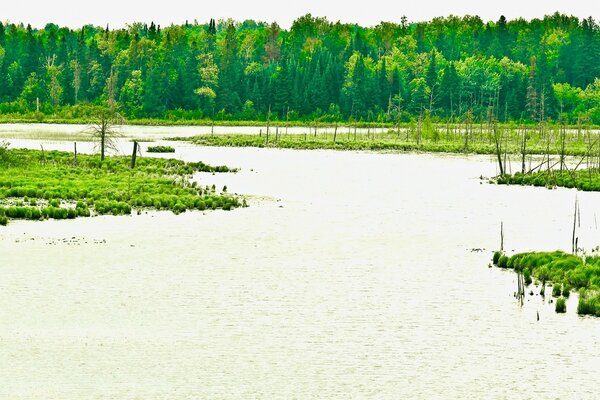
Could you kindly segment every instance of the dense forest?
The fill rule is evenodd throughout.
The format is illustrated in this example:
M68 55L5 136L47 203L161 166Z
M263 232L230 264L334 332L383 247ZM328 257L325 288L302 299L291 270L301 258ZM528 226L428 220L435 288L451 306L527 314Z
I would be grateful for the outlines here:
M123 30L89 26L74 30L50 24L39 30L22 24L0 23L0 113L7 115L59 115L65 118L84 118L91 106L113 102L127 118L253 120L275 119L292 120L405 122L426 117L434 120L475 121L489 120L533 122L551 120L572 123L582 122L600 124L600 27L591 17L584 20L556 13L543 19L485 22L474 16L438 18L428 22L412 23L403 18L399 23L384 23L367 28L352 24L334 23L307 15L296 20L289 30L283 30L276 23L220 21L201 24L196 22L164 27L135 23Z

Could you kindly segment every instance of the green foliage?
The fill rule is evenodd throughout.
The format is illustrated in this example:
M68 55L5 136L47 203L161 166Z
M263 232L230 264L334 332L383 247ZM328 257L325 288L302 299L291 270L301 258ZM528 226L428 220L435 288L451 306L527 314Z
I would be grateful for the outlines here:
M171 146L150 146L147 148L147 152L152 153L174 153L175 151L175 149Z
M561 297L557 299L555 307L555 312L558 313L566 313L566 302L565 298Z
M561 171L553 170L549 172L545 170L526 174L516 173L513 175L507 175L500 177L496 180L498 184L517 185L528 185L542 187L558 187L575 188L584 191L600 191L600 175L597 168L591 168L589 169L583 169L572 171Z
M500 258L503 254L501 251L495 251L493 257L493 265L498 265L498 262Z
M503 255L501 256L500 256L497 263L498 267L503 268L507 268L508 258L507 256Z
M187 163L179 160L158 158L139 158L135 170L130 169L130 159L126 157L111 157L101 161L96 156L79 155L77 164L73 163L73 154L54 151L45 152L42 159L40 151L28 150L8 150L10 162L0 162L0 224L4 225L11 219L70 219L98 214L123 215L131 214L133 207L170 210L176 213L192 210L218 209L229 210L241 206L239 199L224 193L217 195L213 187L202 187L188 180L196 172L223 172L236 171L224 166L212 166L199 162Z
M523 272L524 283L527 287L528 286L532 283L532 279L530 270L528 269L524 269Z
M462 118L468 113L478 120L486 120L488 104L498 104L497 116L500 121L528 118L531 123L540 115L573 123L585 116L593 123L600 123L599 83L600 67L595 56L600 52L600 31L594 19L582 20L557 13L540 19L490 22L485 24L477 17L447 17L417 24L388 23L366 28L349 23L334 23L307 15L296 19L289 30L249 20L244 22L173 25L158 30L155 25L135 24L115 31L91 26L76 30L49 25L41 30L10 23L1 26L0 61L0 113L17 117L74 120L79 105L118 101L127 119L156 118L171 121L202 118L266 119L270 108L274 119L339 121L347 119L390 122L400 119L425 120L424 136L436 141L441 132L427 122L428 114L432 119ZM41 111L36 113L38 97Z
M561 286L559 284L555 284L553 287L552 294L553 297L557 297L561 296Z
M579 292L579 299L577 311L578 315L589 315L593 316L600 317L600 291L596 290L587 290L582 288Z

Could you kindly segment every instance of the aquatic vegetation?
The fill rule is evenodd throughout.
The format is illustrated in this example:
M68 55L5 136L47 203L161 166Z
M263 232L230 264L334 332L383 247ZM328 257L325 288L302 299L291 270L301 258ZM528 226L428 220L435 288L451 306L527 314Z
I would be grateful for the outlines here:
M497 266L500 258L503 254L501 251L496 251L493 256L493 261L492 259L493 264Z
M552 296L558 297L557 304L562 298L563 302L568 298L572 289L579 290L579 300L578 313L600 316L600 256L579 256L559 251L553 252L532 252L515 254L508 258L505 264L517 272L523 274L525 285L533 276L537 281L553 283ZM500 267L500 260L497 265Z
M577 313L581 315L591 315L595 316L600 317L600 289L589 290L582 288L579 292L579 300L578 304Z
M171 146L166 146L159 145L155 146L150 146L147 148L147 152L152 153L173 153L175 152L175 148Z
M7 159L1 162L0 175L0 225L6 225L10 219L40 220L45 219L68 219L98 215L127 215L132 213L133 208L144 209L169 210L177 214L190 210L222 209L229 210L245 205L237 196L217 192L213 186L202 186L189 180L196 172L224 172L237 171L226 166L212 166L199 162L187 163L179 160L158 158L139 158L135 168L131 170L129 157L107 157L103 162L96 156L78 155L77 160L68 152L25 150L9 150Z
M556 302L555 309L556 313L566 313L566 302L565 298L561 297L559 297Z
M596 168L591 168L587 169L562 171L559 170L541 171L524 174L519 172L512 175L499 176L495 180L497 184L530 186L543 187L556 187L575 188L582 191L600 191L600 171Z
M498 267L503 268L507 268L509 259L507 256L503 255L502 254L499 258L497 263Z
M561 286L559 284L555 284L553 287L552 292L552 296L555 297L560 297L561 295Z

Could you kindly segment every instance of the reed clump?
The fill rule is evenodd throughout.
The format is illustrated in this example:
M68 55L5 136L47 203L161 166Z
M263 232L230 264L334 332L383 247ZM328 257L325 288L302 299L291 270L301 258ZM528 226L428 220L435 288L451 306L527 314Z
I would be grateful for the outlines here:
M555 309L556 313L566 313L566 302L565 298L561 297L559 297L556 302Z

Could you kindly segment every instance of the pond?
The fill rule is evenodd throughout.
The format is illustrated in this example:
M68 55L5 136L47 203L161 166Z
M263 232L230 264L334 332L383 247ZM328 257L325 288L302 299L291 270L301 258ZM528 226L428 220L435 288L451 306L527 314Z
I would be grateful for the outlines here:
M0 230L0 365L2 372L1 398L117 398L124 399L145 398L445 398L592 398L596 394L597 362L600 357L600 319L576 316L576 295L567 301L567 314L555 314L554 306L529 293L522 308L512 296L517 286L515 273L487 267L500 242L500 222L504 223L505 247L511 251L570 249L575 191L490 185L479 178L496 174L496 165L492 157L204 147L165 142L176 147L175 158L241 167L239 174L196 175L204 184L228 185L229 191L249 195L250 207L229 212L144 213L125 217L107 216L66 221L14 221ZM590 249L600 243L596 214L600 213L600 193L578 193L581 209L580 246ZM45 142L44 148L72 149L72 143ZM11 140L14 146L39 147L39 142Z

